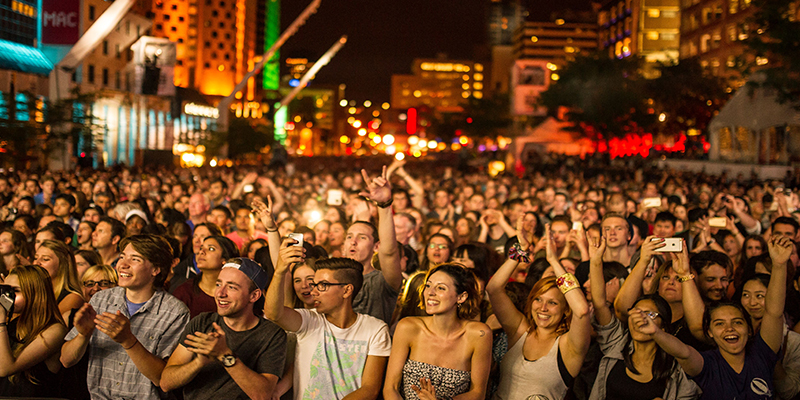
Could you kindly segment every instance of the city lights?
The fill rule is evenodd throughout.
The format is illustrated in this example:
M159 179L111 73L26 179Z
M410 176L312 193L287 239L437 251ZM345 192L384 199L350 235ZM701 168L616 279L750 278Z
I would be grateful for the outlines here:
M365 108L368 108L372 106L372 102L369 100L365 100L363 104Z
M390 107L390 103L386 102L384 102L381 106L382 109L384 110L388 110Z
M438 145L436 141L435 141L432 140L427 143L427 147L430 149L434 149L437 148Z
M373 143L377 145L377 144L381 143L381 139L380 135L377 135L372 138Z
M345 135L341 135L339 139L340 143L346 144L350 142L350 138Z
M417 136L413 135L412 135L408 137L408 144L414 146L412 145L417 145L419 141L419 139Z
M405 154L403 153L396 153L395 155L395 159L399 161L401 161L405 159Z
M417 145L421 148L426 148L428 143L425 139L419 139L417 143Z
M661 113L658 118L659 121L661 122L665 122L667 117L665 113Z
M364 128L359 128L357 132L359 136L365 136L367 134L367 130Z
M395 140L394 136L390 134L388 134L383 137L383 143L388 146L394 144Z
M357 129L362 127L362 122L359 120L355 120L354 122L353 120L352 126Z
M340 107L347 107L348 103L349 102L345 99L341 99L339 103Z

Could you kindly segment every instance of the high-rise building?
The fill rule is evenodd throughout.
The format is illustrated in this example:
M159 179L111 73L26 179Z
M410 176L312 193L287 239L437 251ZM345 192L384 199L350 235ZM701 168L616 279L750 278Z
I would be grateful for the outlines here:
M391 105L395 108L405 108L425 106L444 111L460 111L463 104L470 98L483 98L484 82L484 64L463 60L427 59L415 59L412 66L412 75L392 75Z
M176 43L177 63L175 70L175 84L180 87L197 88L203 95L218 96L227 96L258 60L264 50L256 47L258 18L263 18L263 14L259 17L259 1L252 0L154 0L153 7L154 19L152 32L154 36L168 38ZM244 93L247 100L253 100L256 96L256 77L250 80Z
M527 13L525 9L523 0L490 0L487 15L488 19L487 24L487 34L489 46L507 45L511 44L513 40L513 35L515 31L523 22Z
M574 22L559 18L552 21L527 21L515 32L514 49L514 55L516 59L529 59L546 61L562 67L567 61L574 59L575 55L582 53L592 53L597 47L597 24L588 22Z
M680 7L679 0L606 0L601 6L598 13L599 37L600 47L607 50L610 58L622 58L634 55L642 57L648 62L658 62L677 61L678 57L680 33Z
M698 57L702 66L706 67L716 75L725 76L738 76L737 58L744 53L744 45L740 42L746 39L751 34L748 19L753 13L754 9L751 5L751 0L681 0L682 19L680 35L680 58ZM768 62L768 60L756 60L759 64Z

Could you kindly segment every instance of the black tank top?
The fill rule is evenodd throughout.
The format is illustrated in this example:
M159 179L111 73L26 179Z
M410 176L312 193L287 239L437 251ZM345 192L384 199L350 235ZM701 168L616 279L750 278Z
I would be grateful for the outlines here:
M627 374L624 361L618 360L612 368L607 377L606 386L606 400L649 400L662 397L666 388L666 383L660 384L652 380L646 383L637 382Z

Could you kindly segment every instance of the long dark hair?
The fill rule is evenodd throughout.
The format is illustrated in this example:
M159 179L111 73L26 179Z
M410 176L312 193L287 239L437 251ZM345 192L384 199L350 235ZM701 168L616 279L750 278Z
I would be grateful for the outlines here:
M674 357L669 354L659 346L656 346L656 351L651 370L654 381L661 385L665 384L669 380L677 365ZM634 308L641 301L649 300L653 302L662 320L661 329L666 332L671 332L672 313L668 302L656 293L639 297L633 305ZM634 345L632 336L629 332L623 357L626 368L635 374L639 374L633 361Z

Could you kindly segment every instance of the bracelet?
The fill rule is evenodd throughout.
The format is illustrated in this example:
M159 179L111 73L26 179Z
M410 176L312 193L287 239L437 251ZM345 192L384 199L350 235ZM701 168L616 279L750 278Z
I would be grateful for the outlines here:
M508 258L515 261L523 263L530 263L531 261L530 256L527 250L523 250L518 241L510 247L509 251Z
M569 273L565 273L556 279L556 284L563 294L565 294L571 290L576 289L580 287L580 285L577 279L573 274Z
M683 283L694 279L695 277L695 275L694 274L690 274L685 276L680 276L677 278L678 282Z
M379 208L386 208L392 205L393 201L393 198L391 198L387 201L383 202L376 202L376 206Z
M137 340L135 340L134 344L127 348L122 347L124 348L123 349L127 351L128 350L132 349L134 347L139 343L137 338Z

